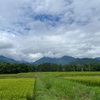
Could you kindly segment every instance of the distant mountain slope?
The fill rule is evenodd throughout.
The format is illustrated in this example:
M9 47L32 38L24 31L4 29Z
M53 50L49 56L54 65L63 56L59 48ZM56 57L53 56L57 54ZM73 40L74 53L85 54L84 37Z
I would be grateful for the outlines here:
M9 58L8 58L4 56L1 55L0 58L0 62L7 62L11 63L15 63L18 62L13 59Z
M57 63L57 58L44 57L34 62L34 64L38 65L46 62L53 63Z
M40 59L33 63L37 65L47 62L52 63L60 64L64 65L65 64L85 64L89 63L100 62L99 58L98 61L95 57L95 59L89 58L76 58L68 56L64 56L60 58L56 58L44 57Z
M68 64L76 60L74 57L66 56L64 56L60 58L59 57L57 63L60 64Z
M69 56L64 56L60 58L56 58L44 57L38 60L33 63L31 61L31 65L32 64L38 65L46 62L60 64L62 65L67 64L84 64L96 62L100 62L100 57L94 58L95 59L89 58L76 58ZM14 59L8 58L4 56L1 55L0 58L0 62L4 62L15 63L28 63L30 62L20 61L15 61Z
M37 65L47 62L52 63L63 64L67 64L71 62L75 61L75 58L68 56L64 56L60 58L56 58L44 57L40 59L33 63Z
M100 60L100 57L97 57L94 59L99 60Z
M83 59L78 58L73 62L70 63L77 64L86 64L91 63L100 62L100 61L95 59L89 58L81 58Z

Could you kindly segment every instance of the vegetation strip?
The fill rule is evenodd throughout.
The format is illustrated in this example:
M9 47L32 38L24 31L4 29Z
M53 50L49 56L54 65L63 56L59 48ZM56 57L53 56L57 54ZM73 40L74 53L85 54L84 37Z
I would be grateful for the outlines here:
M17 78L13 79L0 79L0 100L32 100L33 96L33 92L35 79L31 78Z
M0 100L100 100L100 87L99 83L100 77L100 73L98 72L41 72L37 73L29 73L11 74L4 74L0 75ZM85 84L89 84L87 85L81 84L82 82L80 81L84 81ZM4 79L1 78L3 77Z
M95 63L81 64L66 64L62 65L64 64L61 65L52 63L43 63L38 65L34 65L32 62L32 64L26 63L11 63L1 62L0 65L0 74L10 74L21 73L25 72L23 73L28 72L64 72L69 71L67 72L75 71L79 71L83 72L90 71L100 71L100 61L99 63L93 62Z
M93 77L89 76L85 77L87 76L83 77L85 76L78 76L76 77L64 77L65 79L78 82L84 84L88 85L89 86L96 86L100 87L100 77L98 76L91 76Z
M58 77L52 76L58 73L44 73L40 75L39 76L36 80L35 95L35 100L100 100L100 87L93 87L84 85L77 82L73 82L69 80L63 79Z

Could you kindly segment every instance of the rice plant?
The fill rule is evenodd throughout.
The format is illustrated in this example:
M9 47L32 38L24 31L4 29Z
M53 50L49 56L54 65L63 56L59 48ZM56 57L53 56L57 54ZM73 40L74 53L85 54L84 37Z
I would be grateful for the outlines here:
M33 100L33 92L35 79L31 78L17 78L15 79L0 79L0 100Z

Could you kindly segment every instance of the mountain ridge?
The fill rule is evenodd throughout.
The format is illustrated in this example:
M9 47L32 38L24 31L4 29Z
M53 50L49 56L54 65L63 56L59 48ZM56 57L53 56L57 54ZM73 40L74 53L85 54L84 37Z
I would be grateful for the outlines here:
M11 58L6 57L2 55L0 55L0 62L7 62L12 63L16 63L17 61Z
M0 62L4 62L13 63L28 63L37 65L48 62L49 63L54 63L63 65L66 64L78 64L76 63L80 64L91 63L96 62L100 62L100 57L92 58L76 58L69 56L65 56L58 58L44 57L43 57L38 60L34 62L28 62L22 61L24 62L20 61L17 61L11 58L6 57L2 55L0 55Z
M98 58L76 58L69 56L64 56L60 58L55 58L45 57L41 58L33 63L37 65L48 62L49 63L54 63L63 65L66 64L84 64L89 63L100 62L99 56ZM45 59L44 60L44 58L45 58Z

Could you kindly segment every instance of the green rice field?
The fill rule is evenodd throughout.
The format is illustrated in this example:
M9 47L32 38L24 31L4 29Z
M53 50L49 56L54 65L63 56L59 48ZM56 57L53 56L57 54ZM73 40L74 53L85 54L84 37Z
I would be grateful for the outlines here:
M0 99L3 100L25 100L28 99L26 100L33 98L33 92L35 79L29 78L15 78L17 79L13 78L15 79L0 79Z
M40 72L36 73L29 73L11 74L1 74L0 77L0 100L100 100L100 72Z

